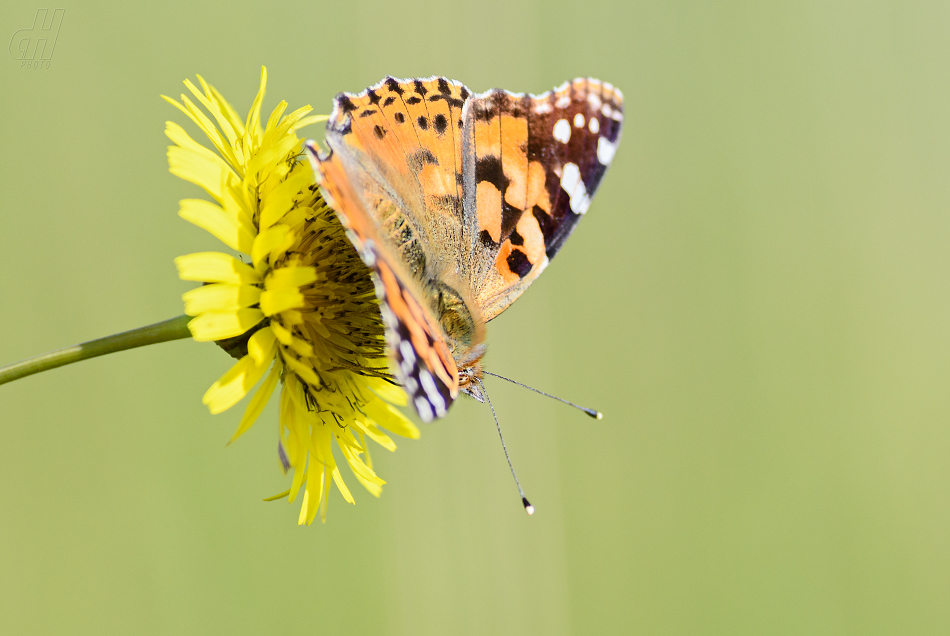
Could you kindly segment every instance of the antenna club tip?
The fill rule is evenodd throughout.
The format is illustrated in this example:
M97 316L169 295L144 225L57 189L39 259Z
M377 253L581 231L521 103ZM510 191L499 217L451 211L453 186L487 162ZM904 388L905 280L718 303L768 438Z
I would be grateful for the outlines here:
M533 515L535 511L534 507L527 499L523 497L522 500L523 505L526 512L529 516Z
M599 420L603 419L603 415L601 412L592 410L586 410L585 408L585 411L591 418Z
M597 420L602 420L603 418L603 413L599 412L597 412L596 417Z

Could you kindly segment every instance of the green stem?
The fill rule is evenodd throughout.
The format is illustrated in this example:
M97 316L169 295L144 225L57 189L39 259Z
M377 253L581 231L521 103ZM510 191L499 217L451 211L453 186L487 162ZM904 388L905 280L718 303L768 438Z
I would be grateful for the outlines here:
M42 354L4 367L0 367L0 385L37 373L73 363L107 354L143 346L190 337L187 325L191 317L184 315L162 322Z

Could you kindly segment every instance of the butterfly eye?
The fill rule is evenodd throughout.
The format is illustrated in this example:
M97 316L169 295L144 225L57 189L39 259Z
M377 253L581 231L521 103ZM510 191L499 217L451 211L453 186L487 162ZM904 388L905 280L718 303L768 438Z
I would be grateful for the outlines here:
M460 375L459 380L459 387L463 387L467 386L470 382L470 376L466 375Z

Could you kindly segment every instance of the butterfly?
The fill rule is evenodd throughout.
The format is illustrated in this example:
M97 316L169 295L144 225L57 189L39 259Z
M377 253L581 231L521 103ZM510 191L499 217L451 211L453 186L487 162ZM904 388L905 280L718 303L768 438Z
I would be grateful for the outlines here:
M485 351L485 324L508 308L545 269L586 211L619 143L623 117L623 94L610 84L593 79L576 79L541 95L517 94L498 89L475 95L459 82L442 77L399 79L389 77L357 94L343 93L336 96L326 130L326 153L312 140L306 144L323 197L336 212L355 248L372 273L393 361L394 373L423 422L444 416L460 391L483 402L481 361Z

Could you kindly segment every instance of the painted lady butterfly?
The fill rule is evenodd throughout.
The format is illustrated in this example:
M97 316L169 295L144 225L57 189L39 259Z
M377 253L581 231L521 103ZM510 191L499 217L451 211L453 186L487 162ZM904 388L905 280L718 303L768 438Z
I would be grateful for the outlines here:
M404 80L389 77L358 94L342 93L336 97L326 132L327 154L310 141L307 147L326 201L336 210L354 246L372 270L397 376L423 422L443 416L461 391L483 402L481 360L485 351L484 324L503 312L538 277L584 215L619 142L623 113L622 94L609 83L579 78L541 95L514 94L499 89L475 95L460 83L440 77Z

